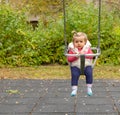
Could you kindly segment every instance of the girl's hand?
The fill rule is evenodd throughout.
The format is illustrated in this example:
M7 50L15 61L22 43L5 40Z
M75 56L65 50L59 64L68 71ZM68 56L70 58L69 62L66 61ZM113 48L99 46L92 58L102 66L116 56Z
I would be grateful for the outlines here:
M80 51L79 54L84 54L84 51Z

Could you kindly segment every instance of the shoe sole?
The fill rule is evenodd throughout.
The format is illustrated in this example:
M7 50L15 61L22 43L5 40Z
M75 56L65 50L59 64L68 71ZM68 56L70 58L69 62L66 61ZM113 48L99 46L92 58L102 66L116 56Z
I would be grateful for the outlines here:
M75 94L71 94L71 97L77 96Z
M90 93L87 93L88 96L92 96L94 94Z

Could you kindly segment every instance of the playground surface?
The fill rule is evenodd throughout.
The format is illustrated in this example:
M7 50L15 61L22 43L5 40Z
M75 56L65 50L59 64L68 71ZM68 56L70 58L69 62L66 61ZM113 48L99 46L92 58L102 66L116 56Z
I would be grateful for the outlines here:
M120 115L120 80L103 80L97 79L99 80L94 80L93 91L93 96L87 96L86 91L86 87L85 82L83 79L79 80L79 84L78 95L74 97L70 96L71 91L70 80L44 80L26 79L18 80L6 79L2 79L4 80L0 80L0 115Z

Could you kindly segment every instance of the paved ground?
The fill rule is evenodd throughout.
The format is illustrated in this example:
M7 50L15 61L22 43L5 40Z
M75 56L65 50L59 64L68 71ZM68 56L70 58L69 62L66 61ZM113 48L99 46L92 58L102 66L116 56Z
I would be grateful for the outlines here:
M120 81L116 80L95 80L94 82L93 91L94 95L90 97L86 95L86 90L85 81L80 79L79 84L79 88L77 97L70 97L71 89L69 80L0 80L0 115L120 115Z

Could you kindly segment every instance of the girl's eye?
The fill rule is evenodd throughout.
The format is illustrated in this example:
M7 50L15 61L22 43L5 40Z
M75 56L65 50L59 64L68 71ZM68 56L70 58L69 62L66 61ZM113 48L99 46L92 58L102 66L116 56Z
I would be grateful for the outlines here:
M82 41L75 41L75 43L80 43L78 42L83 43L83 41Z

